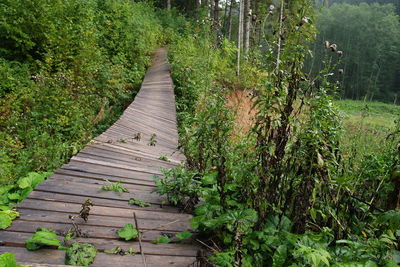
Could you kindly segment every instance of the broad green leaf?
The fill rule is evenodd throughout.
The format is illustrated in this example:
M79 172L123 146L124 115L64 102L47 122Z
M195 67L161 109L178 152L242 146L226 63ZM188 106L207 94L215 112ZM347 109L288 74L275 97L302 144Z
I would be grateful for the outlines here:
M186 231L176 234L176 237L180 239L185 239L190 238L193 234L188 231Z
M207 185L211 185L216 183L216 179L217 173L216 171L209 173L203 176L201 180L202 184Z
M0 255L0 266L5 267L23 267L20 265L18 265L14 257L14 254L12 253L7 252Z
M87 243L82 243L76 242L71 245L71 246L66 252L66 259L65 264L70 265L87 266L92 263L93 263L97 253L97 250L95 246L91 244Z
M19 179L17 183L18 185L21 189L30 188L34 189L38 184L45 180L45 178L51 173L42 173L30 172L26 177Z
M127 241L132 240L130 239L135 239L139 237L139 234L136 228L131 224L126 224L124 227L117 232L120 238L122 238L126 240Z
M22 200L20 194L16 193L10 193L6 196L10 199L13 200Z
M170 238L166 236L158 236L156 240L154 241L153 242L153 243L158 244L166 244L171 242Z
M338 262L332 265L332 267L378 267L378 266L375 262L368 260L362 260L364 261L356 262L355 261L349 262Z
M36 250L44 246L60 246L61 244L57 236L53 231L49 229L41 228L30 238L25 241L25 245L28 250Z
M13 220L20 215L19 214L19 213L13 210L2 210L4 211L0 211L0 229L5 229L11 225Z
M273 263L272 267L280 267L284 266L287 256L287 246L285 245L280 245L276 250L272 258L273 259Z

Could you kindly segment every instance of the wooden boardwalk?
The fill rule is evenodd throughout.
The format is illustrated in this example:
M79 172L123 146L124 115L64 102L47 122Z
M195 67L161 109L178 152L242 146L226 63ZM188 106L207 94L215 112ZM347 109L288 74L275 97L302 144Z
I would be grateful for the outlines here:
M63 265L65 260L65 251L48 248L30 252L24 248L24 241L33 235L38 227L53 228L62 240L62 235L72 227L69 215L75 215L80 212L82 203L89 199L94 202L87 222L77 218L80 229L89 237L76 239L76 241L92 243L100 250L110 249L119 247L125 250L132 248L136 254L123 256L103 253L98 253L92 266L187 266L194 262L198 247L190 243L153 244L152 241L162 234L174 234L190 229L188 219L192 216L180 213L176 208L161 205L166 199L152 192L155 188L154 175L160 175L160 168L173 168L185 159L177 150L178 140L174 94L165 49L158 49L153 58L153 65L149 68L141 88L134 101L125 111L119 120L105 132L96 138L66 164L56 170L52 176L37 187L17 208L21 215L6 231L0 231L0 252L14 252L18 262L35 266L44 266ZM136 215L139 229L142 233L141 246L138 241L120 241L116 232L126 224L130 223L135 225L134 212ZM101 190L101 186L107 184L104 179L114 182L121 181L130 192L121 194ZM138 207L127 204L130 197L152 203L151 207ZM162 155L168 156L169 162L158 159ZM149 146L151 138L156 140L155 146ZM133 138L138 132L141 136L140 141Z

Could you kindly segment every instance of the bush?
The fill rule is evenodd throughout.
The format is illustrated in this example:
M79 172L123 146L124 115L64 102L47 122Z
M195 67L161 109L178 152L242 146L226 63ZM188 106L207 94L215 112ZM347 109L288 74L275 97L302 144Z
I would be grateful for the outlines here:
M121 112L128 102L135 94L147 67L150 62L150 54L160 42L159 38L161 29L154 9L147 3L136 3L126 0L90 0L86 1L70 0L65 1L35 0L5 0L0 5L0 171L0 183L5 184L14 182L32 172L49 171L58 167L95 135L107 128Z

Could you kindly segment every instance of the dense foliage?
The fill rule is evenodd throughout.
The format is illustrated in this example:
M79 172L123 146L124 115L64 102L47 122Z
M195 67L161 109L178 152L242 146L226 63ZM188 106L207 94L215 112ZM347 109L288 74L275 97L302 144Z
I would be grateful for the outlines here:
M310 77L303 70L303 65L315 32L313 8L310 1L298 0L285 4L270 15L269 28L281 34L268 36L265 54L248 60L258 74L253 80L263 81L264 87L257 83L242 85L246 89L254 88L254 108L256 112L253 127L249 132L237 133L235 110L227 105L230 89L238 86L237 81L228 74L235 70L235 52L235 47L225 40L216 49L213 37L202 27L193 28L171 40L170 56L178 100L181 144L187 158L186 166L165 172L165 177L158 182L158 192L167 195L170 202L186 210L194 209L195 217L191 220L192 226L203 234L203 242L213 249L212 258L202 258L202 264L222 266L396 266L399 261L398 245L400 234L398 220L399 210L392 210L396 205L396 193L398 154L398 130L390 125L378 150L363 150L357 146L361 140L344 134L342 120L333 98L338 92L338 83L332 79L332 74L342 62L336 52L317 43L331 59L322 64L319 72ZM257 59L265 64L250 62Z
M0 5L0 183L11 184L24 177L30 172L40 172L52 170L59 166L75 153L92 137L107 127L134 95L149 62L149 55L158 44L161 32L158 20L152 7L145 3L136 3L126 0L94 0L80 1L76 0L60 1L39 0L23 1L5 0Z
M47 0L5 0L0 5L0 228L6 228L18 214L12 207L26 196L57 167L75 153L94 135L107 127L134 94L149 61L149 54L158 43L168 45L176 94L181 148L187 159L187 163L173 170L164 170L164 176L157 181L158 193L166 195L170 203L193 213L192 227L199 231L201 241L209 250L197 259L205 266L396 266L400 263L399 154L400 122L367 124L368 118L388 106L341 102L348 117L342 118L334 98L342 93L346 97L395 101L399 62L395 60L399 54L399 22L392 6L335 4L317 14L312 0L253 1L256 17L246 16L247 26L251 17L255 25L251 52L241 48L239 41L250 39L242 36L223 38L235 21L222 26L220 22L218 0L208 2L201 8L198 1L171 1L195 20L183 17L174 9L156 11L145 1L137 3L126 0L51 1ZM250 131L238 128L238 112L229 102L231 92L238 89L249 93L252 115ZM74 264L89 264L97 253L91 245L74 244L68 251L67 260ZM56 237L50 230L40 230L26 242L28 248L35 249L48 245L59 246ZM116 234L127 240L137 238L137 230L129 223ZM122 193L127 190L118 182L105 184L102 189ZM225 16L228 20L236 1L225 2ZM305 72L306 58L310 54L314 54L312 65ZM154 243L169 243L171 238L160 235ZM180 239L189 238L192 234L186 231L175 236ZM148 204L132 198L129 204L142 206ZM392 113L388 120L398 116L397 107ZM0 258L15 263L9 254ZM238 40L238 46L229 40Z

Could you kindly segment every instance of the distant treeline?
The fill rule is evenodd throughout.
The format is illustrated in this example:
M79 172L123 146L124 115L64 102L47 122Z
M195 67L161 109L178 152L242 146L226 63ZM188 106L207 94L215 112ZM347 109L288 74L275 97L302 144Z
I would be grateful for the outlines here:
M308 62L314 73L318 72L324 64L329 62L331 58L339 55L327 51L322 45L324 41L337 44L338 50L342 50L344 55L333 76L334 79L340 82L343 89L341 96L345 98L375 100L396 103L400 92L400 30L399 5L400 1L396 0L365 1L359 0L352 1L344 0L334 0L324 4L318 16L318 28L319 32L316 43L312 47L315 56Z

